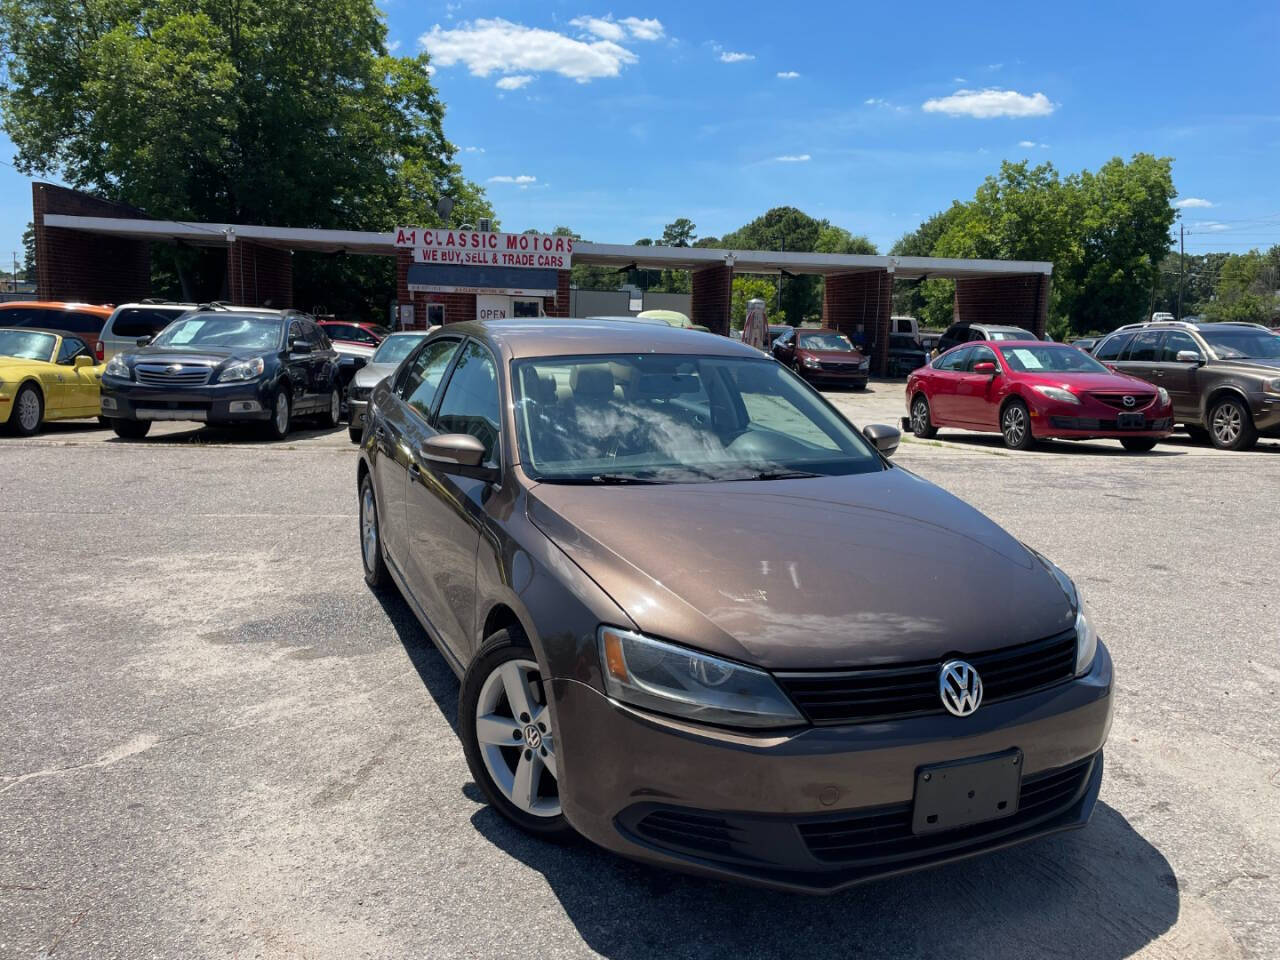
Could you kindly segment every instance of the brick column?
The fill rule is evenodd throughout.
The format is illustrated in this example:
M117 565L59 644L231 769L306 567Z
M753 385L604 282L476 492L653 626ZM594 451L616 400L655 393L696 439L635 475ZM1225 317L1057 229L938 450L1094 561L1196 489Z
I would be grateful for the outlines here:
M892 274L882 270L872 270L849 274L827 275L825 279L822 317L824 326L839 330L857 342L856 334L860 332L870 351L873 373L883 374L886 370L892 300Z
M1019 276L970 278L956 279L954 319L961 321L1019 326L1029 329L1039 337L1043 336L1047 323L1051 281L1048 275L1035 274Z
M256 242L237 239L227 247L227 286L231 303L235 305L260 307L269 305L275 309L288 309L294 306L292 256L289 250L265 246Z
M731 328L730 317L733 271L730 266L712 266L693 271L691 275L691 322L708 327L711 332L728 336Z
M136 208L99 199L79 191L44 183L32 183L33 226L35 246L37 298L43 300L78 301L115 304L142 299L150 295L150 242L67 229L45 227L45 214L137 219L150 219Z
M571 270L560 270L557 276L557 293L552 297L543 297L543 309L548 317L570 317L570 284Z

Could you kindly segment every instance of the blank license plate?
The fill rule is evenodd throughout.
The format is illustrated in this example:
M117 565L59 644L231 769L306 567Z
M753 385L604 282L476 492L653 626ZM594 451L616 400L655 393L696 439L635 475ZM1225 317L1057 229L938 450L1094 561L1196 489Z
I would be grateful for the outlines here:
M145 420L207 421L207 411L201 410L142 409L136 409L136 415L138 419Z
M1142 429L1146 426L1145 416L1140 413L1120 413L1117 417L1117 427L1120 429Z
M916 834L926 834L1010 816L1017 812L1021 781L1022 755L1020 750L1014 749L1000 754L918 768L916 776L912 831Z

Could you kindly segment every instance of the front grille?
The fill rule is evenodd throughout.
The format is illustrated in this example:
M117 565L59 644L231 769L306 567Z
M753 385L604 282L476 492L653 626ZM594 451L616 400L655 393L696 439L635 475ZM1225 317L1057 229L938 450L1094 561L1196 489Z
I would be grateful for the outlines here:
M143 384L157 386L201 386L207 384L213 369L207 365L177 364L140 364L135 365L134 371L137 381Z
M777 679L791 699L813 724L859 723L944 713L937 686L942 659L878 668L868 668L849 671L777 675ZM1074 673L1076 637L1073 629L1048 638L964 657L978 672L984 687L983 703L988 703L1025 695L1070 679Z
M859 370L862 365L858 362L830 362L824 361L819 364L820 369L833 372L851 373Z
M862 863L873 861L909 859L936 851L943 847L963 846L997 833L1013 832L1061 813L1077 801L1085 789L1095 758L1089 757L1074 764L1026 777L1021 786L1018 811L1011 816L930 834L916 835L912 833L912 805L908 803L872 809L850 817L799 824L799 831L809 852L815 859L828 863Z
M636 832L662 846L682 849L723 856L734 852L739 831L734 828L722 817L713 814L667 808L662 808L648 814L635 827Z
M1124 432L1118 426L1118 420L1053 416L1049 418L1050 427L1055 429L1118 432ZM1156 431L1172 429L1172 418L1147 420L1143 430Z
M1104 393L1100 392L1089 394L1093 398L1106 405L1119 410L1136 412L1144 409L1154 401L1156 394L1139 392L1127 393ZM1132 405L1127 405L1123 402L1125 397L1130 397L1134 401Z

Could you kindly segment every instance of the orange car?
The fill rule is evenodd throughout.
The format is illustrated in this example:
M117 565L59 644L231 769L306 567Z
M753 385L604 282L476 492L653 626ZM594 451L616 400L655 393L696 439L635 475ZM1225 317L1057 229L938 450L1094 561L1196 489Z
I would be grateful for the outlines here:
M94 355L100 359L98 348L100 333L113 311L113 307L84 303L49 301L14 301L0 304L0 327L31 327L67 331L84 340Z

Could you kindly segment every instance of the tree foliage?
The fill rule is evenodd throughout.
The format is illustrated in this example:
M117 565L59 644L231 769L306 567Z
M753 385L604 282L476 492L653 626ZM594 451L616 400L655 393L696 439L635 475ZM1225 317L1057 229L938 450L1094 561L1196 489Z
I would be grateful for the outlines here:
M444 108L427 76L427 56L392 57L386 46L386 25L372 0L79 0L0 0L0 48L5 51L5 80L0 89L0 121L17 148L16 166L26 174L58 176L77 188L140 207L152 215L178 219L354 229L388 229L399 222L440 225L433 207L442 194L455 198L454 223L492 214L482 190L464 178L442 129ZM311 283L317 295L349 288L353 271L383 272L394 280L391 264L328 258L294 272L300 300Z
M759 275L744 275L736 275L732 281L730 310L732 327L739 330L744 326L748 301L755 299L763 299L766 305L766 315L770 324L783 324L787 322L786 312L777 310L777 287L774 279Z

